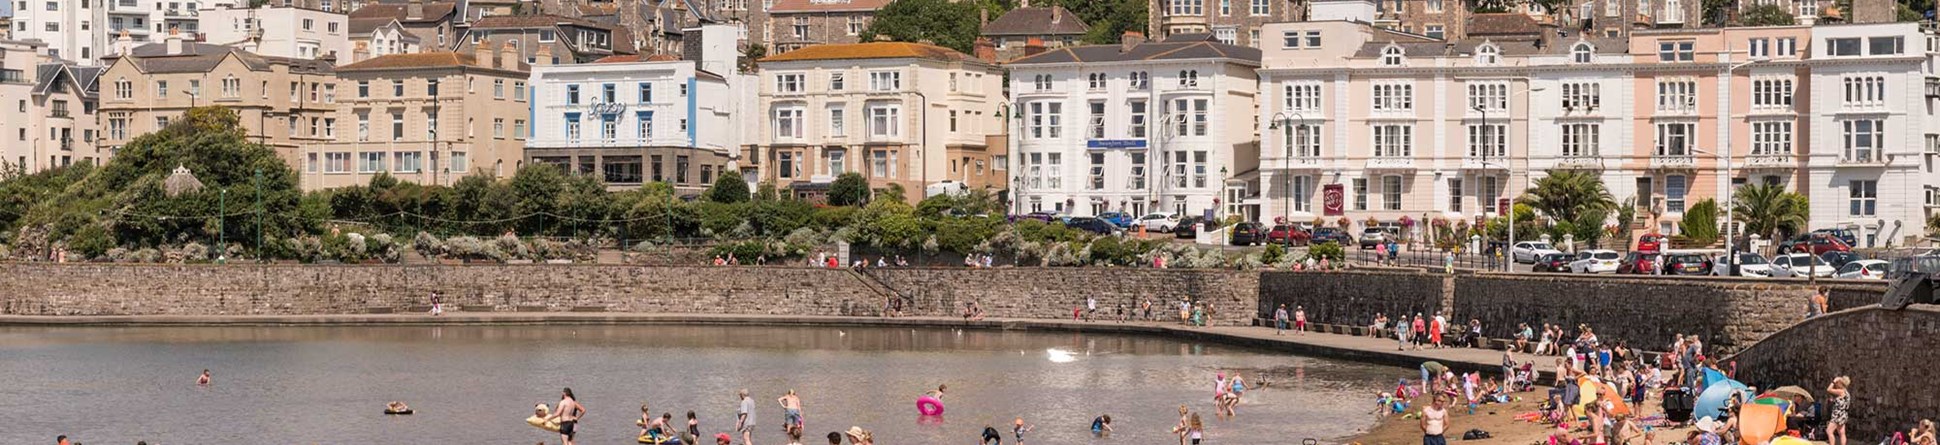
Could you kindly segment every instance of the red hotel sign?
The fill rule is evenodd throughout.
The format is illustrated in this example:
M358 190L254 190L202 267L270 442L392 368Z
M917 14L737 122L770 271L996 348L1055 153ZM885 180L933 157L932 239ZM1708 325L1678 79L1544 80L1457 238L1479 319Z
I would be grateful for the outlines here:
M1344 189L1343 184L1328 184L1323 186L1323 207L1324 215L1329 216L1339 216L1344 214Z

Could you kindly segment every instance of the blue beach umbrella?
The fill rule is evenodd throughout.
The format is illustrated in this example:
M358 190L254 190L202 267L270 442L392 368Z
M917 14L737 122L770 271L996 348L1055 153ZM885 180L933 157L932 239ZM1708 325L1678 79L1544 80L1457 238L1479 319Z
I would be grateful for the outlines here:
M1700 393L1694 405L1693 418L1702 418L1706 417L1723 418L1725 414L1724 410L1727 403L1734 393L1743 394L1749 401L1748 387L1742 383L1735 380L1723 379L1711 384Z

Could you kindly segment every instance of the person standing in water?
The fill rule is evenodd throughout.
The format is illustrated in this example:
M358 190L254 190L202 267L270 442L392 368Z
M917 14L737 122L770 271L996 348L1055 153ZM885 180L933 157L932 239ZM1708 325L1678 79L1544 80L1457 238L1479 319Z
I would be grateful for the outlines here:
M563 388L561 399L553 413L544 420L550 421L557 418L562 445L573 445L576 434L576 424L586 413L584 407L576 401L576 398L570 388Z
M794 390L790 389L785 395L778 399L778 403L784 408L784 432L798 435L803 427L804 420L802 414L801 400Z
M1034 430L1034 425L1027 425L1021 417L1019 417L1014 420L1013 431L1015 443L1019 445L1024 445L1024 434L1033 430Z
M737 418L736 431L740 433L744 444L752 445L751 436L755 423L754 405L746 389L742 389L737 392L740 402L737 412Z
M211 384L211 374L208 369L204 369L200 375L197 380L198 385L206 386Z

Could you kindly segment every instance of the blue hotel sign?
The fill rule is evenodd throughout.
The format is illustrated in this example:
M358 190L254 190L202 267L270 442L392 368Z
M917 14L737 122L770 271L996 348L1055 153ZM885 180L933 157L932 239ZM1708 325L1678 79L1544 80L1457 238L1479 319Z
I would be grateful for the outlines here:
M1134 140L1087 140L1087 148L1094 149L1114 149L1143 148L1147 147L1147 141L1142 139Z

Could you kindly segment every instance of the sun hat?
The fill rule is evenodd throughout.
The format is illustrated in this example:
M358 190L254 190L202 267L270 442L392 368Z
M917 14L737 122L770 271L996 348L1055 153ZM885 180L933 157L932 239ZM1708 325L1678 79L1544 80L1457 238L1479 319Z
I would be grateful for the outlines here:
M1712 417L1707 416L1700 419L1695 425L1698 430L1710 433L1716 433L1721 425Z
M849 437L857 439L864 438L869 438L870 434L868 431L864 430L858 426L853 426L844 433Z

